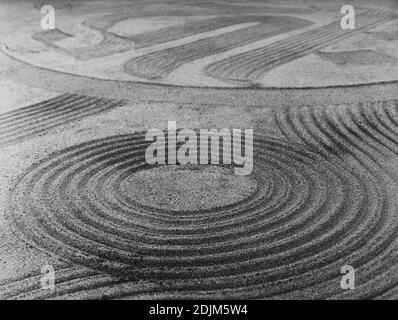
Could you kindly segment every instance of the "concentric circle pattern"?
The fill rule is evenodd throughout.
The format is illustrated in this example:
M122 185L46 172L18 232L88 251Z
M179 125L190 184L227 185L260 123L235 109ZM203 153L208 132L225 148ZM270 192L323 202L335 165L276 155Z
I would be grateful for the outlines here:
M235 203L198 210L173 211L144 205L128 197L121 186L135 175L155 168L146 164L144 156L147 145L141 133L115 136L79 144L54 154L35 165L23 176L12 191L10 219L17 230L29 241L40 248L126 284L123 290L115 289L110 297L193 298L276 298L384 297L394 296L398 282L396 244L397 228L397 177L395 173L397 162L398 113L396 103L381 103L373 108L363 105L322 108L290 108L275 112L275 121L285 139L255 135L253 172L250 176L257 188ZM340 288L340 268L348 263L357 269L356 290L347 292ZM137 289L137 283L144 283L145 289Z

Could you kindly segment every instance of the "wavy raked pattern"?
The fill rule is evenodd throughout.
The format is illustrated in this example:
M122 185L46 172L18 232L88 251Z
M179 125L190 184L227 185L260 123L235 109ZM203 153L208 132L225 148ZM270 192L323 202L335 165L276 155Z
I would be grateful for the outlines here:
M84 47L79 47L66 49L58 45L56 41L71 35L65 33L58 29L43 32L39 32L32 35L33 39L64 53L71 55L77 59L82 60L90 60L128 51L134 48L143 48L210 31L236 24L241 20L248 20L247 16L242 18L238 15L248 14L269 13L304 13L311 12L311 10L303 9L270 7L264 8L262 7L217 5L213 3L209 3L200 5L208 8L204 10L194 6L187 11L172 10L168 12L158 12L144 11L145 7L138 6L131 12L131 8L126 11L91 17L83 21L83 25L100 32L103 38L100 43ZM126 19L162 16L176 16L213 15L217 13L221 15L232 14L235 16L210 18L202 21L195 21L158 30L128 37L118 35L108 31L108 29L117 23ZM58 36L54 33L57 32Z
M261 14L261 15L274 14L310 14L314 12L313 10L306 8L298 8L282 7L278 6L274 7L270 6L252 6L247 4L238 6L232 4L208 2L199 1L198 3L193 3L186 5L179 9L174 6L169 7L165 6L160 9L152 9L148 10L147 4L134 6L134 8L125 8L125 10L96 16L86 19L83 23L83 25L96 30L105 32L117 23L124 20L135 18L145 18L171 16L177 17L200 16L216 16L231 15L235 16L252 14L256 15Z
M134 48L137 49L147 47L206 32L236 24L235 19L241 20L236 17L220 17L186 23L136 35L129 36L122 36L108 31L109 28L119 22L127 19L149 17L148 18L161 15L166 13L151 13L143 11L139 7L138 11L109 14L104 16L87 18L82 24L102 33L103 38L99 44L84 47L74 48L67 50L60 47L53 42L47 41L44 43L74 56L76 58L82 60L88 60L108 56L117 53L125 52ZM194 15L194 7L191 13L182 14L177 12L171 12L170 15L183 16ZM36 40L41 40L41 37Z
M134 42L135 48L139 48L152 46L156 44L163 43L190 36L223 28L230 26L244 23L257 22L263 25L251 28L250 31L254 33L253 37L262 35L268 27L272 29L268 32L275 32L279 29L282 30L278 32L286 32L295 27L296 29L311 23L302 20L284 17L262 16L255 16L231 16L219 17L186 23L141 34L134 35L127 38ZM265 36L270 36L267 32Z
M114 136L77 145L54 154L33 166L12 189L10 221L26 240L44 250L81 265L113 277L125 283L122 289L115 289L109 298L136 298L140 297L163 298L277 298L396 297L398 280L397 233L397 166L398 114L397 103L380 103L373 109L366 105L340 106L324 108L291 108L275 113L275 121L286 139L256 136L253 178L258 186L256 191L241 201L229 206L201 211L173 212L142 206L121 190L122 183L137 171L151 169L145 162L144 154L147 144L141 134ZM347 292L340 289L340 267L348 263L356 268L356 290ZM151 286L139 289L132 284L139 280ZM108 287L99 280L93 286Z
M56 273L55 282L57 290L55 292L50 290L45 290L41 288L41 275L40 271L26 275L18 279L9 280L5 282L0 283L0 299L4 300L19 299L41 299L50 298L61 295L64 291L65 288L68 294L72 294L76 289L80 293L83 289L79 285L83 280L88 285L92 279L99 276L97 272L85 268L73 266L66 266L68 267L56 268Z
M297 27L301 24L306 24L303 20L283 18L285 20L292 20L291 25L296 21L297 26L277 26L276 17L235 16L233 17L220 17L186 23L136 35L128 36L122 36L106 31L101 31L103 39L99 44L84 47L74 48L66 50L61 48L47 39L45 43L68 53L81 60L88 60L111 55L117 53L125 52L134 48L137 49L151 46L211 31L241 23L256 22L264 22L265 26L255 27L246 31L252 33L251 37L261 37L261 32L272 35L273 29L280 29L280 33ZM271 23L274 22L272 29L266 32L266 28L270 28L267 23ZM206 50L205 42L202 49ZM35 39L40 40L40 37L35 36Z
M52 299L65 300L88 299L92 300L105 299L116 299L125 295L135 295L138 297L145 298L147 294L151 292L155 286L151 284L143 284L135 282L126 282L119 278L104 274L99 273L93 270L83 267L68 265L61 268L55 268L55 286L54 290L41 288L41 282L42 274L38 271L19 278L0 283L0 300L21 300Z
M151 283L144 283L133 281L128 281L102 273L83 267L71 265L55 269L55 286L54 290L41 288L41 280L42 276L40 272L34 272L19 278L0 283L0 300L41 300L45 299L68 300L84 299L97 300L101 299L136 298L151 298L158 289L158 285Z
M398 18L396 14L375 9L367 9L356 15L356 25L354 30L343 30L340 25L340 20L329 24L271 44L264 47L247 52L232 56L209 65L205 69L206 73L212 77L224 80L245 81L258 81L270 70L304 56L312 52L335 42L372 28Z
M232 25L241 23L258 22L259 24L223 34L199 40L174 47L158 51L134 58L126 62L124 66L125 72L142 78L155 79L165 77L170 73L182 65L204 57L219 53L280 34L304 27L310 24L308 21L290 17L268 16L243 16L245 17L220 18L220 22L223 21L228 22Z
M30 137L63 124L73 121L82 119L84 117L96 114L125 104L125 101L86 96L75 94L63 94L36 104L0 114L0 146L12 144L19 140Z
M347 196L355 195L365 197L368 204L367 209L358 211L363 218L355 217L352 212L344 210L339 218L349 229L339 241L350 241L353 249L348 264L356 267L356 273L359 277L360 284L351 297L362 298L397 298L398 288L398 266L397 245L398 223L397 215L398 139L398 102L382 102L353 106L336 106L313 108L289 108L281 112L277 112L275 119L280 129L289 141L300 144L315 151L330 162L343 160L351 173L357 173L361 176L360 183L364 189L358 190L352 189L348 191ZM336 296L339 298L350 295L347 292Z

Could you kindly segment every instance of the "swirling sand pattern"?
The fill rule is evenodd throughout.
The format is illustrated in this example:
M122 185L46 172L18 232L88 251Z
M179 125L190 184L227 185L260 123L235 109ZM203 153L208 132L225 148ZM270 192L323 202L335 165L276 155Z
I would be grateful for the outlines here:
M208 3L203 3L194 4L194 2L182 10L172 6L169 10L166 6L161 10L157 9L153 11L146 8L146 5L138 5L131 7L127 7L121 12L117 12L90 17L83 21L82 25L97 31L101 33L102 39L98 44L82 47L70 48L66 49L55 42L73 36L58 29L37 32L32 35L33 39L65 54L69 54L75 58L84 61L104 57L134 49L144 48L198 34L211 31L236 24L255 21L257 17L244 16L248 14L260 14L279 13L283 14L290 13L312 13L312 10L301 8L275 7L258 7L245 4L238 6L226 4ZM200 21L194 21L182 24L140 34L128 36L123 36L110 32L109 29L117 23L127 19L163 16L185 17L199 15L207 15L212 16L217 15L234 15L232 16L211 18ZM262 27L256 27L247 30L248 34L242 34L245 38L254 33L253 40L258 32L264 32L264 27L269 28L270 26L266 25ZM281 27L281 32L286 32L292 29ZM285 18L280 18L280 24ZM271 37L271 32L265 34Z
M251 32L253 39L264 34L264 37L270 37L274 33L278 34L279 33L287 32L293 29L300 28L311 23L309 22L298 19L285 17L265 16L258 16L252 15L250 16L233 16L219 17L190 22L153 31L135 35L127 38L134 42L134 47L137 48L147 47L187 37L198 34L215 30L234 25L245 23L251 23L256 22L262 25L254 27L246 29L248 33L246 36L249 36L249 30ZM239 41L240 35L239 33L235 35L238 43ZM264 31L268 29L268 33Z
M170 48L158 51L134 58L126 62L124 66L125 72L139 77L150 79L156 79L165 77L182 65L196 60L208 56L223 52L270 37L304 27L310 24L308 21L290 17L268 16L242 16L244 17L225 18L219 18L220 22L224 20L229 21L233 24L252 22L258 22L257 25L248 27L238 30L188 43Z
M397 164L398 110L396 102L378 104L372 108L366 105L333 106L325 108L290 108L275 112L274 120L284 138L255 136L254 170L251 176L257 183L257 189L244 199L232 205L205 210L177 212L147 207L136 202L121 190L122 183L136 172L150 169L143 158L147 144L141 133L109 137L76 145L52 155L30 168L12 190L9 219L16 230L28 241L39 248L102 274L93 286L108 288L107 277L115 277L124 284L123 289L113 288L109 298L357 298L396 298L398 280L396 240L398 230L397 215ZM347 292L340 289L340 268L347 263L357 269L356 290ZM146 283L148 287L136 289L138 282Z
M224 80L229 80L249 82L255 82L262 78L268 71L272 69L304 56L330 44L385 23L396 19L397 15L393 13L375 9L366 9L356 15L356 22L355 29L351 30L345 30L341 28L340 21L336 21L324 26L319 27L301 34L284 39L258 49L232 56L209 65L205 69L206 73L212 77Z

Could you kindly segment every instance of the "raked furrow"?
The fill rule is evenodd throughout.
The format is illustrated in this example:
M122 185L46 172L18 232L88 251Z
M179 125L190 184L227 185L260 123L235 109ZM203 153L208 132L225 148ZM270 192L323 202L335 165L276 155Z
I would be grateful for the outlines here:
M60 125L73 121L79 120L85 117L115 108L126 103L125 101L104 98L92 97L75 94L64 94L54 98L29 106L14 110L6 113L0 114L0 146L10 145L22 139L31 137Z
M206 38L181 45L158 51L134 58L126 62L124 66L125 72L139 77L150 79L163 78L182 65L208 56L223 52L273 36L286 32L305 27L311 24L307 21L290 17L266 16L248 16L244 17L236 17L232 20L228 18L220 18L232 24L246 23L251 22L259 22L254 26L246 27L242 29L228 32L223 34Z
M229 80L249 82L258 82L269 70L290 62L333 43L388 22L397 19L397 15L393 13L374 9L367 9L357 14L355 29L347 30L341 28L339 20L303 33L281 40L260 48L223 59L207 66L205 70L209 76L223 80Z
M275 112L275 119L281 131L288 140L308 147L332 161L345 161L351 168L351 172L357 171L361 176L361 182L365 185L371 182L375 183L374 189L364 193L368 199L372 214L363 216L363 220L353 224L346 220L345 223L357 229L361 223L374 230L374 235L364 236L367 232L363 231L363 240L359 239L359 234L355 237L360 244L351 257L347 256L347 263L355 267L359 277L355 292L350 293L346 292L331 296L325 295L325 297L342 298L375 298L382 295L398 285L396 249L396 236L398 227L396 217L396 192L397 184L396 163L389 161L398 155L397 134L397 124L392 123L386 113L393 113L395 122L397 118L397 104L381 102L372 107L366 104L350 106L332 106L325 108L306 107L300 108L289 108L281 112ZM298 297L306 291L295 291L281 297ZM344 220L350 215L346 212L342 212L340 219ZM317 285L320 291L328 289L323 285ZM343 237L352 237L352 230Z
M146 164L144 155L147 146L142 133L109 137L76 145L48 157L31 167L13 188L9 218L16 231L29 243L62 258L97 271L104 276L93 281L93 286L108 288L107 277L116 277L119 282L108 293L107 298L295 298L378 297L390 293L398 278L394 272L397 261L395 253L398 225L396 216L398 188L396 170L397 162L388 162L398 155L397 103L380 103L372 110L366 104L321 108L311 107L291 108L275 111L275 120L285 140L255 135L253 172L250 176L258 186L249 196L230 205L196 211L170 211L138 203L123 186L135 174L155 168ZM340 268L348 263L357 269L356 291L343 293L340 287ZM143 286L136 287L138 279Z
M279 22L280 17L264 16L256 16L225 16L190 22L169 27L128 37L127 38L134 42L134 47L137 48L149 47L157 44L164 43L183 38L235 25L246 23L253 23L253 22L270 24ZM283 18L281 22L282 26L289 19ZM295 21L291 21L292 25ZM257 30L254 28L253 32Z

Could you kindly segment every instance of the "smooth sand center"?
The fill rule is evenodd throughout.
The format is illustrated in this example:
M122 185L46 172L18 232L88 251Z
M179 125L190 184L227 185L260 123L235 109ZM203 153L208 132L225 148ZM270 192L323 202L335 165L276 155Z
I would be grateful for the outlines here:
M252 179L246 176L236 176L233 169L209 165L168 165L137 172L122 183L122 192L133 200L144 205L161 209L176 211L184 211L203 210L232 204L247 197L255 191L256 187L256 182Z

